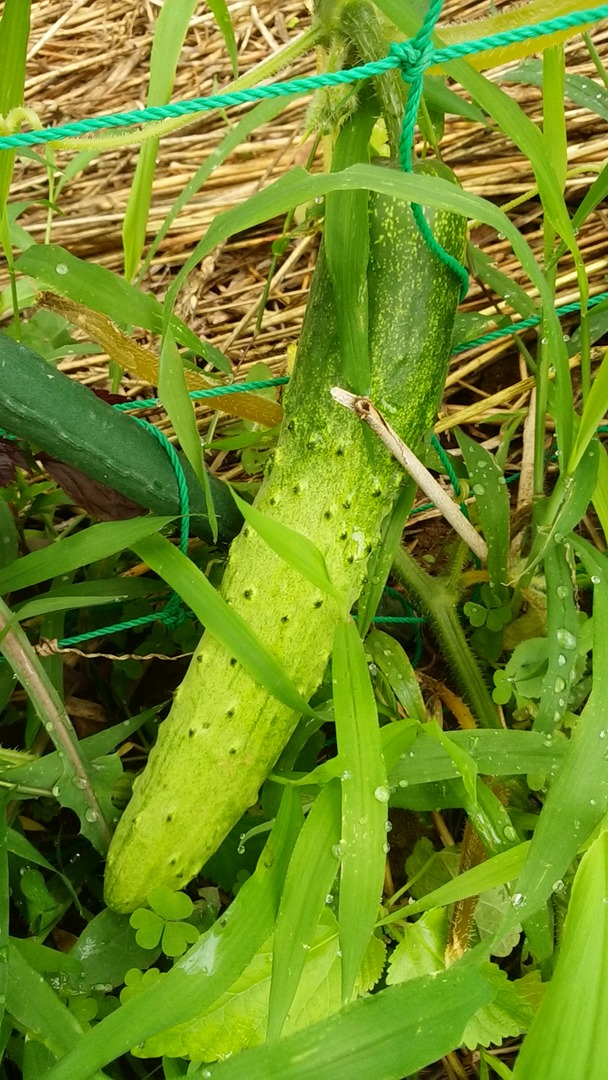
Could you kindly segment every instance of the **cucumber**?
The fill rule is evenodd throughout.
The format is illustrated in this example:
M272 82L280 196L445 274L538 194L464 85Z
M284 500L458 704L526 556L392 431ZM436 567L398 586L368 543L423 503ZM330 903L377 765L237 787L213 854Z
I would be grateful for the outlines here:
M197 873L258 794L258 790L293 731L299 717L257 684L216 640L205 633L187 673L114 836L108 856L105 889L107 905L123 912L145 903L150 886L163 882L180 889ZM331 400L330 388L343 381L333 286L322 244L314 274L293 377L284 401L285 413L272 468L264 480L254 504L263 512L311 538L324 555L333 582L352 605L363 590L368 560L402 483L402 473L383 446L367 439L358 419ZM369 199L368 327L371 397L408 445L416 446L432 427L444 385L459 290L457 278L430 252L415 225L409 205L373 192ZM247 525L232 545L221 589L224 599L245 619L284 666L304 697L308 699L322 681L341 607L277 557ZM465 219L445 212L429 213L429 221L439 242L456 258L464 256Z
M83 385L67 376L34 352L5 335L0 334L0 427L65 463L74 466L95 480L131 499L141 507L161 515L180 515L180 503L175 474L167 453L154 437L125 414L114 409ZM208 473L210 491L218 521L218 538L227 544L241 528L242 520L227 485ZM212 537L204 491L187 460L180 456L188 487L192 533L208 541Z

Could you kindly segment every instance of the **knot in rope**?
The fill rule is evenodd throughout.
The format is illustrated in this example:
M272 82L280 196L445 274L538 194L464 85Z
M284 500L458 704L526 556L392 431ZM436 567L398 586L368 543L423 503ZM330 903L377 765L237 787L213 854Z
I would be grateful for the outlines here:
M403 42L393 42L390 46L390 54L398 59L403 80L408 83L414 83L420 79L433 61L435 50L431 42L416 38Z

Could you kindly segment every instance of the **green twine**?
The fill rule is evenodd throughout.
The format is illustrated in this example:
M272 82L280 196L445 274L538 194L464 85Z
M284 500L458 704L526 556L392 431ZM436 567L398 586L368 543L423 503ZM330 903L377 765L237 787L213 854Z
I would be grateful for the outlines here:
M328 72L302 79L293 80L176 103L170 105L107 115L49 128L0 137L0 150L51 142L110 127L121 127L143 122L155 121L282 96L301 94L324 87L354 83L399 67L403 78L410 86L400 138L400 161L405 172L412 172L412 150L415 126L422 92L424 72L431 66L444 64L464 56L596 21L608 15L608 4L541 22L436 50L430 38L441 13L443 0L431 0L421 27L412 40L392 43L388 56L381 60L338 72ZM468 291L468 274L465 268L436 241L419 204L412 203L412 211L419 230L429 248L461 281L461 301Z
M431 42L432 33L441 13L444 0L431 0L420 30L414 38L404 43L392 43L390 50L390 56L398 59L403 80L409 84L409 88L402 127L399 147L400 163L404 172L409 173L413 172L412 155L416 124L423 87L424 72L431 65L435 51ZM455 258L436 240L423 212L421 205L417 203L411 203L412 212L419 231L428 247L460 280L460 301L464 299L468 291L469 283L469 275L465 267Z
M438 49L429 44L428 33L422 49L418 48L423 29L430 24L431 30L438 18L435 11L438 0L432 0L422 29L411 42L393 44L388 56L381 60L341 71L324 73L308 77L188 100L167 105L110 114L52 127L0 137L0 150L5 150L46 143L97 131L106 128L115 128L230 107L282 96L310 93L320 88L355 83L397 68L404 70L409 62L415 79L430 66L442 65L469 55L533 38L537 38L597 21L608 16L608 4L602 5L560 16L556 18L494 34L474 41L464 42ZM418 41L415 51L408 53L407 47Z

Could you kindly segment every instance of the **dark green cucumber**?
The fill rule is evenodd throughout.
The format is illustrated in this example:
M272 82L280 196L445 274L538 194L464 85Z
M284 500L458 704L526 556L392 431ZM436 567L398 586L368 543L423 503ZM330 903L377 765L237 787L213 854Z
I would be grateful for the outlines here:
M37 354L6 336L0 334L0 427L65 463L74 466L95 480L131 499L144 509L162 515L180 515L180 504L175 475L167 453L157 440L131 418L113 408L81 384L65 375ZM218 537L225 542L231 540L241 527L242 519L226 485L209 473L210 489L218 521ZM211 539L205 495L197 477L186 459L182 455L180 459L187 480L191 514L191 532L204 539Z
M142 775L136 780L133 797L119 824L109 852L106 880L106 903L125 912L145 902L149 887L162 881L177 889L191 880L256 796L299 718L255 681L208 633L203 637ZM361 593L369 557L401 484L402 472L380 443L370 450L359 420L332 400L329 389L341 381L342 364L332 283L322 247L314 274L293 377L285 401L285 415L272 469L263 482L255 503L262 512L307 535L322 551L335 586L353 603ZM445 379L460 282L429 251L415 226L409 205L381 195L369 195L368 327L372 398L404 440L415 447L433 426ZM250 625L287 670L303 696L308 699L322 679L341 612L340 606L276 556L252 529L245 527L233 544L221 590L225 599ZM463 257L465 219L440 211L429 218L438 241L457 258Z

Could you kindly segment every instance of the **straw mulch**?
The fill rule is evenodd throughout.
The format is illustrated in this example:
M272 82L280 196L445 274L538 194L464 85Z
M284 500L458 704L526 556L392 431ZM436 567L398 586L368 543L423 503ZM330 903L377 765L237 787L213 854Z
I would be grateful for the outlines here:
M150 49L160 0L125 5L102 0L41 0L34 4L26 100L45 125L145 105ZM178 312L195 330L225 351L239 374L261 359L277 374L285 372L288 346L297 341L317 246L316 236L305 235L294 241L273 280L260 332L255 335L255 322L270 263L271 243L280 233L282 223L277 220L234 238L192 274L180 297ZM153 263L145 286L162 298L174 267L180 266L218 212L235 205L306 157L303 128L309 98L288 106L276 121L258 130L221 166L179 216ZM137 156L136 147L103 153L64 190L51 240L119 272L122 266L121 225ZM527 372L509 340L453 360L439 431L465 421L489 447L496 445L496 428L482 423L498 411L527 409L530 392ZM525 158L499 133L453 118L448 121L442 150L466 189L503 204L529 190L534 180ZM161 142L148 233L152 238L175 200L202 160L219 143L226 130L226 117L213 113ZM237 0L229 5L237 33L240 71L245 73L309 24L308 4L294 0L261 0L256 4ZM175 84L174 100L208 94L230 82L231 74L224 44L207 7L201 3L190 29ZM568 182L568 198L575 206L606 159L606 122L566 101L570 164L590 168ZM605 222L601 208L591 217L579 236L594 294L605 288ZM474 238L508 275L529 288L506 241L484 226L474 230ZM41 167L25 160L17 166L12 193L16 200L44 199L48 191ZM538 200L530 199L511 215L541 258L541 220ZM90 384L107 384L107 367L103 357L63 360L62 369ZM488 4L446 0L443 22L487 16ZM539 90L512 84L508 89L538 124L542 121ZM569 72L596 74L580 38L572 38L568 46ZM559 300L565 303L578 298L572 261L566 257L559 266ZM463 310L497 311L493 298L473 283ZM45 212L34 206L24 219L36 240L44 238ZM314 72L314 58L306 57L288 71L289 76ZM593 36L600 51L608 34L604 23ZM128 378L124 386L130 394L140 393L142 385ZM67 162L71 155L57 151L58 163ZM208 414L201 406L201 424Z

